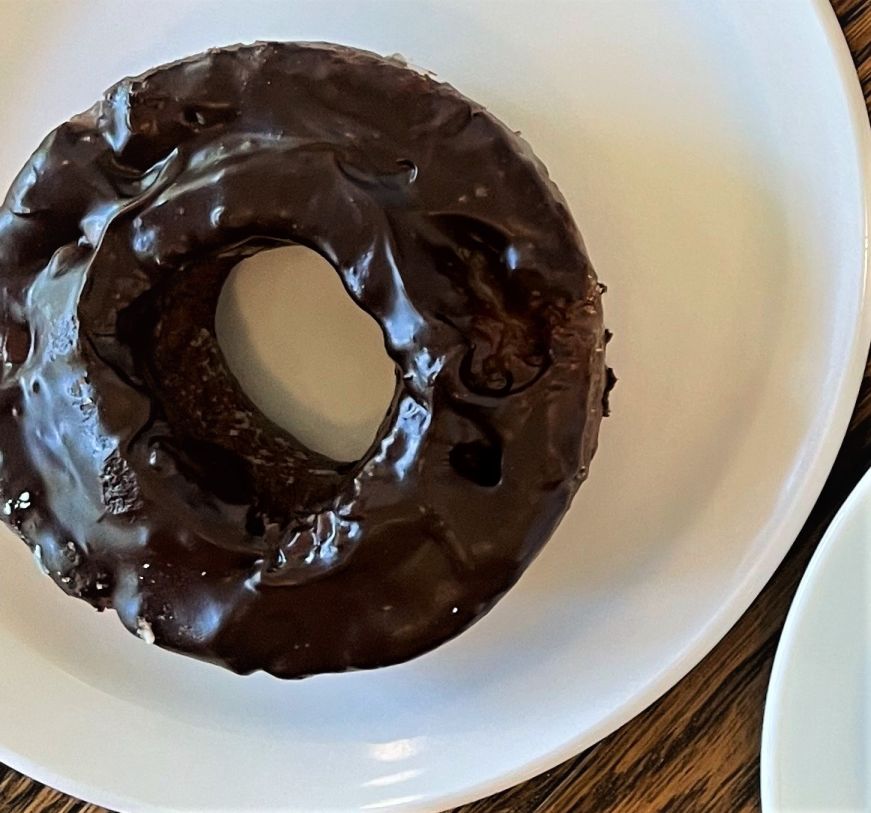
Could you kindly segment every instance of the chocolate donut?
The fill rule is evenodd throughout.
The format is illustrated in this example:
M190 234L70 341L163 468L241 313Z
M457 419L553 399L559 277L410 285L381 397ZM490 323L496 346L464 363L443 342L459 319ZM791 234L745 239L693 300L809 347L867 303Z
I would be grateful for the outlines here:
M392 59L329 44L262 43L210 51L119 82L97 105L52 132L20 173L0 210L2 377L0 381L0 504L5 517L60 588L100 609L114 608L127 629L152 643L246 673L261 669L283 678L395 664L429 650L470 626L512 586L552 533L588 471L608 390L601 292L566 204L524 141L459 92ZM235 264L262 249L298 243L317 251L335 268L351 298L378 322L397 372L395 395L375 441L361 460L337 461L311 450L260 414L229 371L215 337L215 313L221 287Z

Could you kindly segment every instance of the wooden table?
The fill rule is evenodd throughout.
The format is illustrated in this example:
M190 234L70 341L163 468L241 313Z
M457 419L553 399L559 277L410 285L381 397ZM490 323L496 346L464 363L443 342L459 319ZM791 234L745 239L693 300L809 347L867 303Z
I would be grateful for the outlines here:
M453 813L605 813L655 811L674 813L736 813L759 810L759 746L765 695L772 662L784 619L801 577L825 528L852 488L871 465L871 363L870 359L851 425L827 485L795 545L758 599L720 644L688 676L649 709L592 748L535 779L494 796L456 809ZM0 813L103 813L103 809L80 802L42 786L0 764ZM832 0L853 54L869 107L871 103L871 0Z

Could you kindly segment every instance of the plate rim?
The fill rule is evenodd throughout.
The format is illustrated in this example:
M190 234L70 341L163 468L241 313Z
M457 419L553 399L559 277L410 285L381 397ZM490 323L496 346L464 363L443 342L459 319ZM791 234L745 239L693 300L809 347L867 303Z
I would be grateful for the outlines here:
M804 0L831 55L851 125L849 133L860 196L863 243L859 280L861 287L849 350L837 380L837 397L831 407L825 433L801 487L795 493L778 532L723 603L719 612L712 616L668 666L654 675L632 698L601 719L599 723L547 753L516 768L460 790L407 803L400 801L386 809L399 813L436 813L489 796L527 781L573 757L597 743L642 712L682 680L715 647L751 606L790 549L822 490L844 438L863 376L871 337L871 323L869 234L871 230L871 131L867 107L850 50L837 17L828 0ZM0 743L0 762L36 781L74 797L124 813L150 813L154 808L125 794L102 790L77 781L74 777L60 776L48 767L18 756ZM359 808L331 807L329 813L355 813ZM194 808L161 808L192 813ZM286 807L286 813L298 813L300 808ZM844 511L853 494L840 509Z
M843 527L864 504L871 505L871 470L869 470L854 487L831 521L816 549L802 577L789 609L776 650L766 695L762 729L760 760L760 779L761 801L763 813L774 813L779 809L780 785L776 778L776 756L781 728L785 715L784 692L791 655L800 636L801 623L807 614L819 581L843 537Z

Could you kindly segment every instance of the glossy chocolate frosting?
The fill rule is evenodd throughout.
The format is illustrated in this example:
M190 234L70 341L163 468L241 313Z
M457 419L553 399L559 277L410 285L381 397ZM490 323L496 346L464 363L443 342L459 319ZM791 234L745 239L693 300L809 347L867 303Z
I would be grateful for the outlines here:
M0 502L3 514L61 589L100 608L114 608L129 631L161 646L247 672L262 669L282 678L387 665L421 654L469 627L509 589L549 537L585 476L596 445L608 380L599 287L565 203L524 141L448 85L374 54L326 44L266 43L211 51L120 82L97 105L51 132L20 174L0 210L0 321L3 369L0 384ZM330 261L353 300L377 321L397 371L395 396L376 440L363 459L345 463L318 454L261 415L231 375L216 340L214 316L221 286L238 261L262 249L292 243L307 245Z

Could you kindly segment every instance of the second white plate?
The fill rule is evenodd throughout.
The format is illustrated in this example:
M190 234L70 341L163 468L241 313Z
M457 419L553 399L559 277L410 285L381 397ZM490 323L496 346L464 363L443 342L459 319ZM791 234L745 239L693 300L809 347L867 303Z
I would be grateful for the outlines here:
M761 764L763 810L767 813L823 812L866 813L871 810L871 473L867 474L842 507L823 538L800 584L785 624L774 663L764 719Z

